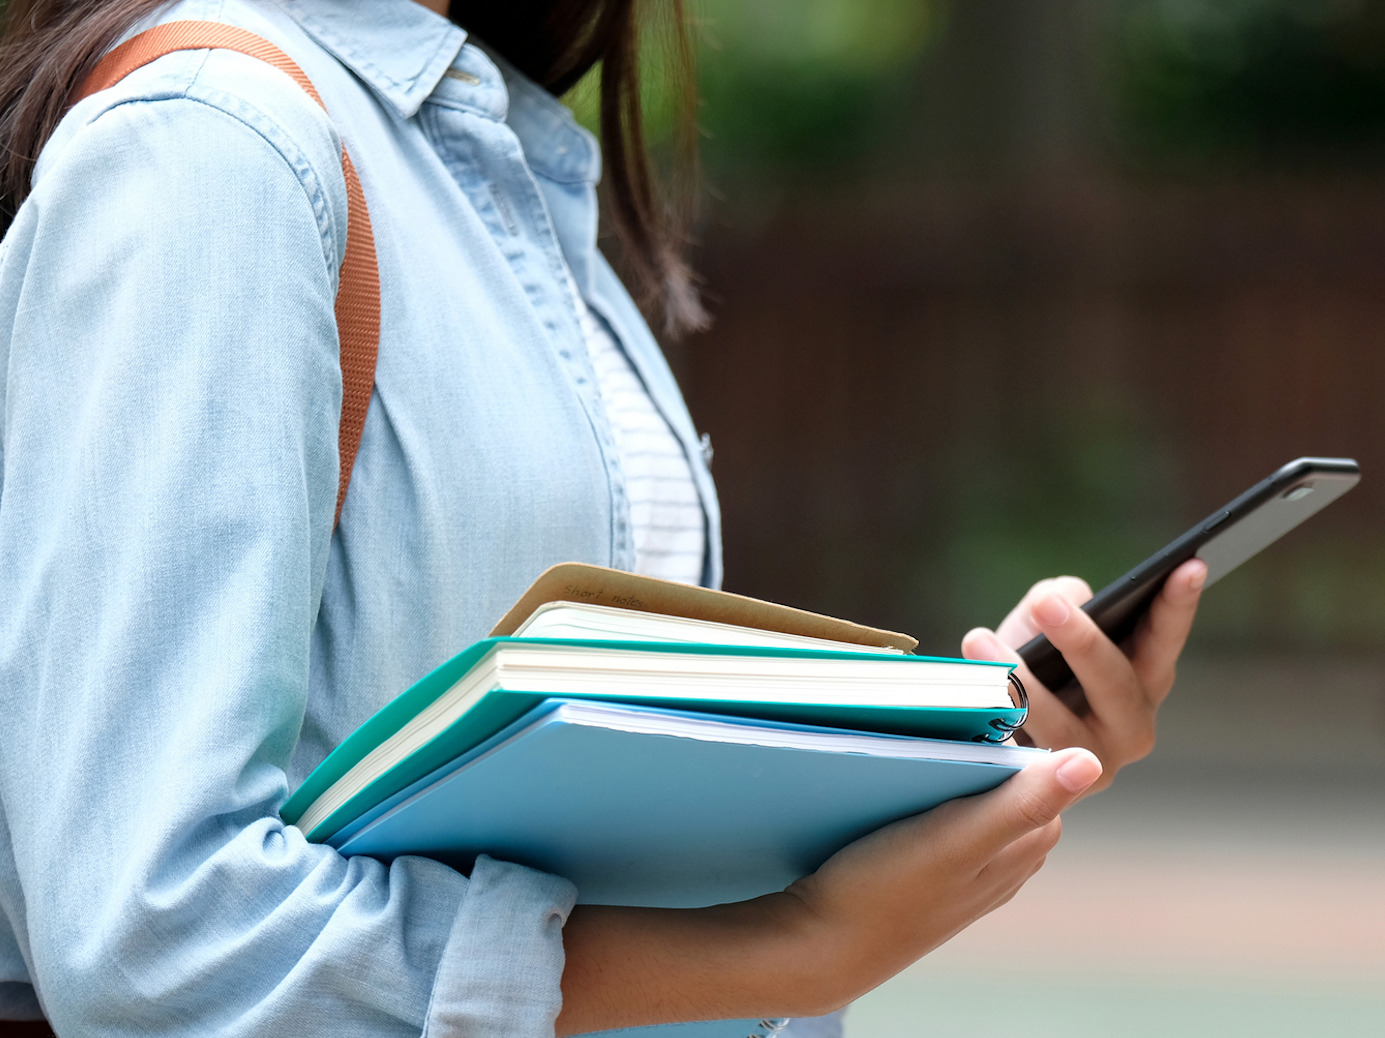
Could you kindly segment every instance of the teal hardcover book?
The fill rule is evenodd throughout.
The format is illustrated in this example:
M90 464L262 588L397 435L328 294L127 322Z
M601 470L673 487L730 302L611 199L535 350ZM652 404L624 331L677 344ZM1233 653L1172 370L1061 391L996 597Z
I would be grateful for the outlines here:
M470 751L547 698L591 699L867 731L960 740L1000 741L1023 721L1024 710L1009 697L1010 665L873 652L670 642L526 638L493 638L478 642L422 679L382 709L335 749L284 805L282 816L316 840L323 840L412 783Z

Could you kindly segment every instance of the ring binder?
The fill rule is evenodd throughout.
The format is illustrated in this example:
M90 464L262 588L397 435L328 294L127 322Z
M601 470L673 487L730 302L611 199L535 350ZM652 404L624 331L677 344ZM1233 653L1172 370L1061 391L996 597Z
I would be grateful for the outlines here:
M1000 718L990 720L988 724L999 733L998 737L987 733L974 736L972 741L987 743L999 743L1010 737L1024 725L1029 708L1029 699L1026 688L1013 670L1008 674L1008 680L1016 692L1016 706L1022 712L1020 718L1013 722Z
M746 1038L775 1038L781 1034L790 1022L790 1019L761 1019L753 1031Z

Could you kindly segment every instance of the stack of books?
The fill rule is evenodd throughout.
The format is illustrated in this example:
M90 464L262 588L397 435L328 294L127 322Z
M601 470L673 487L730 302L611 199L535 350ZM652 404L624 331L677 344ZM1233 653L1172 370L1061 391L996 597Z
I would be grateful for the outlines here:
M467 871L480 853L572 879L583 904L692 907L747 899L784 888L848 843L884 824L993 787L1045 751L1003 743L1024 720L1024 697L1007 664L916 656L909 637L739 596L579 564L566 564L547 570L492 632L401 694L335 749L287 801L282 816L317 842L387 860L403 854L423 854ZM773 1032L769 1021L722 1021L657 1029L680 1038L736 1038Z

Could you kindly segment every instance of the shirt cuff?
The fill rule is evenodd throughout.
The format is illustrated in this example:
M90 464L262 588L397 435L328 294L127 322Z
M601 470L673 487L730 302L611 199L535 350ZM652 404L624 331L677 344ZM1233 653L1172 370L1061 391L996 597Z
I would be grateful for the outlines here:
M561 1003L561 979L564 963L562 929L576 899L576 889L568 880L483 856L478 857L442 955L422 1038L552 1038Z

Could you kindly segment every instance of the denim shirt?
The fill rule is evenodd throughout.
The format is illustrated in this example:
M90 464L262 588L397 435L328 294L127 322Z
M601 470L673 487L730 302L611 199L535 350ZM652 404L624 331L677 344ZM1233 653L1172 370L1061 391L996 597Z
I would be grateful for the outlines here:
M331 118L277 70L239 53L198 51L167 55L74 107L47 145L0 254L0 901L0 1019L46 1015L62 1035L550 1035L560 1002L561 927L575 895L568 881L483 858L468 877L425 859L346 859L279 821L278 806L329 750L397 692L486 632L541 569L565 559L629 568L634 557L623 480L583 343L565 264L587 303L611 327L690 459L709 533L705 583L720 581L718 510L695 431L656 343L595 245L598 146L550 95L494 62L457 27L409 0L186 0L155 19L213 18L245 27L285 49L319 89ZM375 389L340 524L333 532L341 387L333 304L347 221L339 143L344 141L361 176L377 241L384 313Z

